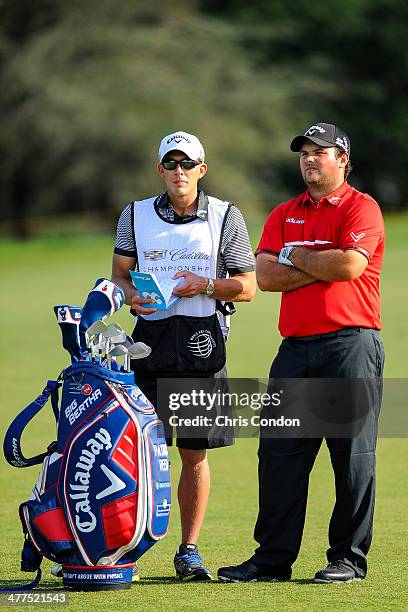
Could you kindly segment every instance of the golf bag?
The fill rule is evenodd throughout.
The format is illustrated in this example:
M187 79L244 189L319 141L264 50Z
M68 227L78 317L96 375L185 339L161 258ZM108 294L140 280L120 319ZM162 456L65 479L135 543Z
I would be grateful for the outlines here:
M57 380L50 380L42 393L15 418L7 431L4 442L4 454L9 464L20 468L42 463L40 474L29 499L20 505L19 512L25 537L21 565L22 571L37 572L35 580L24 588L32 588L39 583L41 576L40 566L43 556L61 565L64 587L78 590L130 588L134 563L167 532L171 502L170 475L167 448L162 424L157 418L154 408L135 384L133 373L110 369L84 355L63 371ZM58 439L51 443L45 453L27 459L21 450L21 438L25 427L50 399L56 421Z
M85 361L73 364L61 373L60 381L49 381L42 394L16 417L6 434L4 449L7 462L17 467L27 467L43 460L42 468L30 499L22 504L19 511L25 537L21 570L34 571L39 568L43 556L62 565L64 586L78 589L123 588L131 584L133 563L167 532L170 508L170 477L166 443L161 422L157 420L154 408L134 383L133 374L112 371L93 363ZM50 396L57 419L57 439L44 455L26 459L21 451L20 440L24 427L44 405ZM62 383L61 407L58 413L58 389Z

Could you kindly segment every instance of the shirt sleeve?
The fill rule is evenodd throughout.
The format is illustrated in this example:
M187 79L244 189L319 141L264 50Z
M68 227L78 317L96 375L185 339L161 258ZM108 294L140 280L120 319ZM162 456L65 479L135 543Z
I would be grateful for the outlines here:
M122 212L119 218L117 228L116 241L114 251L115 254L131 257L137 257L134 233L133 212L133 203L127 206Z
M249 238L248 233L244 219L239 209L232 204L227 214L223 235L220 254L230 275L237 274L255 270L255 260Z
M255 255L262 253L272 254L278 256L280 251L284 247L283 236L283 231L281 219L281 208L279 205L270 213L264 225L264 226L260 241L256 250Z
M370 261L379 243L384 237L384 222L380 207L374 199L364 194L364 198L359 198L348 211L342 224L339 237L339 248L343 250L351 249L361 252Z

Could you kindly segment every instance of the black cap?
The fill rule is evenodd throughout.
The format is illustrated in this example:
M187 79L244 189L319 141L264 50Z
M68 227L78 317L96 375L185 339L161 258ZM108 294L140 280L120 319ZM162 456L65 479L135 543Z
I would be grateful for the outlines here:
M337 147L343 151L350 155L350 140L346 133L338 127L332 124L324 123L316 123L308 128L303 135L296 136L291 142L290 149L295 152L299 152L305 141L307 139L323 147Z

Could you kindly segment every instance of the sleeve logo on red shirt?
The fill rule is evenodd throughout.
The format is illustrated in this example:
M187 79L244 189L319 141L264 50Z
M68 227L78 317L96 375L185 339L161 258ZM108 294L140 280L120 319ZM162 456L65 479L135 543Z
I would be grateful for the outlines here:
M360 234L356 234L355 232L350 232L350 235L354 241L354 242L358 242L359 240L365 236L365 232L361 232Z

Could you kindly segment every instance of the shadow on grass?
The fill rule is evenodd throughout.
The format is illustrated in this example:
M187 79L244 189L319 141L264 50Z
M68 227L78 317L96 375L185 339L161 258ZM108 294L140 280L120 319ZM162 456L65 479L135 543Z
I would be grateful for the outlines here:
M132 583L132 589L166 584L183 586L190 585L201 585L205 587L218 585L222 584L224 589L233 588L235 584L257 584L255 583L227 583L217 580L207 581L181 580L173 576L149 576L143 578L136 583ZM62 582L49 580L44 580L31 592L37 592L43 590L63 590ZM17 588L22 589L28 584L28 580L0 580L0 589L8 589L13 590ZM310 584L315 584L313 579L293 579L285 584L307 585ZM261 582L262 585L269 584L266 582ZM277 583L269 583L273 586Z
M8 589L15 590L16 588L20 589L24 589L25 586L29 584L29 579L21 580L17 579L13 580L14 579L8 580L0 579L0 589ZM34 589L26 589L34 592L48 589L53 590L62 590L62 582L49 580L41 580L38 586Z
M224 585L227 589L233 587L236 585L241 585L245 584L252 585L258 584L265 585L269 584L273 587L276 585L292 584L301 585L315 584L313 579L292 579L289 581L275 583L266 581L260 581L259 583L251 582L227 583L216 579L211 581L207 581L181 580L173 576L172 577L156 576L150 576L148 577L143 577L140 581L136 583L136 588L143 586L166 584L181 585L179 586L190 585L198 585L198 584L206 586L219 585Z
M202 584L206 585L217 584L219 581L183 581L173 576L150 576L148 577L144 577L139 581L135 583L132 583L132 588L138 588L166 584L177 585ZM29 580L0 580L0 592L2 589L17 590L30 590L30 592L38 592L44 590L63 590L62 579L61 581L41 580L40 584L34 589L24 589L25 586L29 584Z
M203 581L185 580L181 580L174 576L147 576L142 578L135 584L136 588L144 586L148 586L166 584L178 585L182 586L187 585L195 585L199 584L206 585L217 584L219 581Z
M136 587L141 586L145 586L149 584L173 584L184 583L173 576L144 576L136 583Z

